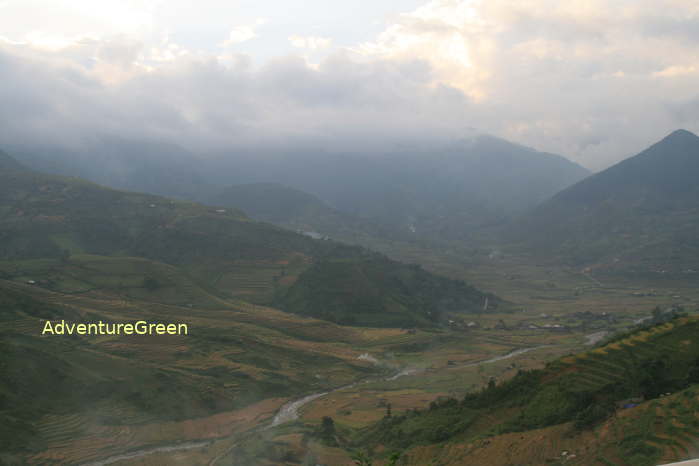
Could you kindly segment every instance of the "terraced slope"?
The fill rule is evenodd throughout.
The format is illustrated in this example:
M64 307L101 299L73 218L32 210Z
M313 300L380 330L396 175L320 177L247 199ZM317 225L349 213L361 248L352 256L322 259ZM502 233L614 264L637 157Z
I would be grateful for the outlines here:
M71 464L151 444L201 438L201 432L184 429L194 420L239 410L264 400L284 398L349 382L375 371L372 365L357 358L361 353L348 347L347 342L361 345L363 333L324 322L304 319L259 306L220 300L216 309L203 309L134 300L115 300L99 295L67 295L32 286L0 280L0 436L3 440L0 450L0 464L37 454L52 458L59 464ZM45 318L78 322L134 322L138 320L153 322L180 322L189 324L189 335L167 335L41 336Z
M358 359L364 340L380 340L383 331L340 327L329 322L300 317L267 307L271 303L282 305L297 282L303 283L309 299L324 286L341 287L339 283L315 281L313 270L326 260L338 261L338 272L332 280L374 289L372 321L357 318L357 325L380 324L387 305L381 297L402 295L402 284L393 280L354 283L351 278L378 260L389 277L407 267L364 249L310 238L250 219L239 211L108 189L78 179L45 175L24 169L4 155L0 159L0 440L0 463L74 464L164 443L219 438L245 425L253 426L269 416L289 397L347 384L379 370L372 363ZM47 320L79 323L110 322L186 323L191 331L188 335L40 335ZM413 288L425 290L389 314L394 323L398 313L411 322L445 297L430 292L449 282L451 302L480 301L484 294L464 284L424 272ZM352 309L348 294L334 301L345 309ZM460 306L449 308L455 312L467 310ZM435 325L425 319L416 324Z
M697 457L696 443L699 436L699 419L696 414L699 409L699 389L695 386L659 399L645 402L634 408L621 409L613 416L593 430L573 430L569 423L528 431L502 434L465 442L458 441L415 447L405 456L405 464L412 465L429 464L433 461L445 465L477 464L481 466L501 466L505 465L536 466L544 464L584 466L652 466Z
M510 464L503 454L487 447L490 443L502 445L502 439L525 439L542 445L542 451L532 450L515 464L541 464L543 451L552 456L551 443L565 437L578 438L577 460L565 464L655 465L656 461L683 458L692 452L699 435L699 418L694 408L698 404L699 374L699 317L681 317L668 322L632 333L598 348L549 363L545 369L520 373L511 380L498 385L493 383L481 392L469 395L462 400L449 399L433 403L428 410L388 418L362 434L358 443L410 450L415 458L424 458L425 450L451 459L442 464L464 464L455 459L458 444L460 461L474 461L478 464ZM485 450L503 462L478 462ZM589 449L580 452L580 445L589 445ZM511 444L523 449L523 441Z

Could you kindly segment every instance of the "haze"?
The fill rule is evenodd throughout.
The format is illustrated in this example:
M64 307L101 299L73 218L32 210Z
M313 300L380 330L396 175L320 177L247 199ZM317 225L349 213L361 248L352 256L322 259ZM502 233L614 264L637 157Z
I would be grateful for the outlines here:
M0 51L2 140L5 147L26 146L30 140L74 150L96 135L177 143L198 154L221 150L318 148L330 151L374 152L444 142L482 131L544 151L559 153L595 171L635 153L678 127L699 131L698 60L699 5L693 0L589 1L584 3L548 1L390 1L351 3L338 2L106 1L0 1Z

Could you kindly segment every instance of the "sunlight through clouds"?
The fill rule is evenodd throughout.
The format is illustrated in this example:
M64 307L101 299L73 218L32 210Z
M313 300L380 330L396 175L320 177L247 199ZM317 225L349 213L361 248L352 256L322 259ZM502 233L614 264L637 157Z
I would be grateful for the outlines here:
M257 37L255 30L260 26L265 24L267 20L263 18L258 18L254 24L237 26L232 29L227 40L223 41L221 45L223 47L227 47L241 43Z
M314 50L324 49L330 47L332 39L323 37L311 36L307 36L293 35L288 38L291 43L294 47L303 48Z
M221 139L217 131L236 122L240 141L248 130L252 141L266 131L312 138L331 133L359 141L363 131L400 140L418 134L439 134L444 138L459 137L460 128L473 127L535 148L563 154L594 170L608 165L678 127L699 131L696 79L699 73L699 5L694 0L591 0L583 3L552 0L426 0L422 3L382 0L375 5L335 6L326 2L229 2L222 0L133 0L129 1L47 0L0 0L0 52L14 67L26 62L49 75L63 65L84 77L84 82L97 82L110 92L140 94L139 88L159 81L143 105L168 106L172 112L181 112L193 127L172 132L185 144L206 143L203 133ZM223 100L203 98L212 88L241 108L229 115L221 107ZM101 108L122 118L124 128L130 119L115 99ZM175 99L167 90L181 87L200 90ZM16 82L28 94L41 94L28 79ZM388 99L395 107L390 111L380 108ZM168 128L157 128L153 134L171 134ZM365 19L380 11L370 27ZM76 109L83 100L75 88ZM308 5L303 15L296 14L303 5ZM137 115L130 122L138 127Z

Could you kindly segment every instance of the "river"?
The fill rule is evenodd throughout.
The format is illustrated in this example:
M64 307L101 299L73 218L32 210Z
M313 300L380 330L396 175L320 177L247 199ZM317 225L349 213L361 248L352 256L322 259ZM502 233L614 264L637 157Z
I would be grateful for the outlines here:
M113 456L97 461L83 464L83 466L105 466L119 461L138 458L144 456L156 453L179 451L203 447L209 445L212 441L193 441L178 444L137 450L131 452Z
M294 421L299 418L299 411L302 407L315 400L336 392L365 383L380 381L393 381L399 378L418 374L424 372L424 368L405 368L390 376L379 379L369 379L340 387L327 391L311 394L284 404L278 411L270 423L264 424L253 430L258 432L267 430L285 423ZM148 448L113 456L97 461L83 464L82 466L105 466L122 460L133 459L156 453L185 450L203 447L211 444L213 440L209 441L197 441L187 442L166 446ZM525 353L550 346L549 344L535 347L521 348L502 355L479 361L461 365L461 367L471 367L485 364L489 364L512 358ZM209 464L214 463L224 455L220 455ZM229 452L233 447L228 448Z
M326 395L359 385L360 381L355 383L324 392L309 395L283 405L275 416L271 424L268 428L277 426L284 423L293 421L299 419L299 411L302 407L311 402ZM469 363L461 365L461 367L471 367L480 365L493 363L512 358L531 351L548 347L551 345L543 345L535 347L517 349L505 354L476 362ZM366 380L362 383L381 381L392 381L402 377L414 375L424 372L424 368L405 368L391 376L376 380Z

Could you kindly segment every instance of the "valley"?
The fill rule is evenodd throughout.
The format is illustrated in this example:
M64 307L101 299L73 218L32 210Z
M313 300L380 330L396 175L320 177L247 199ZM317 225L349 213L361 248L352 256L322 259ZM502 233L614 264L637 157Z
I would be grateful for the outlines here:
M695 0L561 2L508 0L254 1L187 0L0 0L0 461L0 466L668 466L699 462L699 9Z
M665 210L635 205L645 229L641 242L619 240L624 216L614 223L605 208L635 196L636 185L603 181L621 169L593 175L522 215L506 221L469 212L483 224L466 223L456 236L448 225L426 216L423 221L447 230L416 235L402 223L413 214L384 223L329 207L323 199L270 183L228 189L218 206L116 190L83 180L31 171L6 154L0 154L0 371L2 464L154 465L165 464L259 466L390 464L390 454L399 453L401 465L458 465L474 460L486 465L578 464L648 466L693 455L695 362L699 357L693 338L699 305L694 269L692 190L669 191L649 177L644 188L652 203L665 202ZM41 335L46 321L132 323L138 321L187 324L188 335ZM679 161L697 147L698 138L679 131L628 162L638 171L668 154ZM591 183L606 187L585 201L583 218L560 206ZM573 256L564 232L583 221L597 253L587 252L585 238L573 237L582 256ZM239 195L246 207L264 218L254 219L234 204ZM631 436L622 432L640 426L647 426Z
M605 281L604 288L572 270L530 266L505 259L460 272L498 285L497 294L522 305L526 312L483 313L467 317L477 328L447 328L436 331L340 327L311 319L299 318L262 306L212 297L207 309L191 303L163 304L129 298L115 300L95 291L81 291L70 294L51 292L25 282L26 275L2 283L3 289L26 293L41 301L55 303L75 311L110 319L147 318L151 312L161 320L186 319L195 331L181 342L123 341L103 337L86 339L90 353L116 366L124 357L154 369L190 373L196 366L196 380L204 376L214 384L206 391L226 390L227 396L261 391L264 379L285 385L287 389L271 388L272 398L262 392L242 402L246 407L186 420L159 421L158 417L128 416L122 408L93 405L90 413L49 414L41 418L37 435L46 439L50 456L39 454L33 461L53 461L59 464L159 464L165 463L206 464L219 457L215 464L277 464L287 454L290 464L302 464L304 458L313 457L326 464L350 464L350 453L308 438L325 417L332 417L338 431L363 429L384 418L388 405L395 416L417 409L426 409L431 402L449 397L461 397L488 384L489 380L505 381L521 370L543 367L548 361L589 347L586 336L623 329L650 315L655 306L670 306L679 294L686 309L697 305L699 294L690 284L655 289L655 296L634 296L641 284ZM5 327L35 338L40 326L39 319L26 317L5 323ZM283 405L303 395L305 399L275 427L273 420ZM298 373L300 354L306 354L314 373ZM244 341L247 348L258 348L253 352L231 352L232 341ZM455 274L459 266L443 263L443 269ZM222 371L238 374L230 380ZM74 349L64 357L76 358ZM613 320L602 317L604 313L615 316ZM306 397L311 393L323 393L327 395ZM545 326L564 325L566 330ZM329 359L325 367L321 355Z

